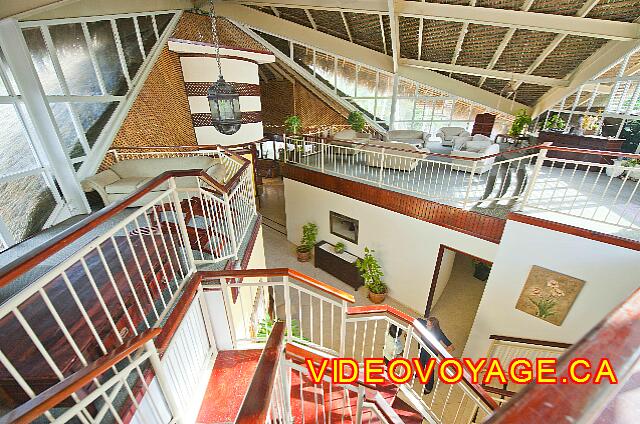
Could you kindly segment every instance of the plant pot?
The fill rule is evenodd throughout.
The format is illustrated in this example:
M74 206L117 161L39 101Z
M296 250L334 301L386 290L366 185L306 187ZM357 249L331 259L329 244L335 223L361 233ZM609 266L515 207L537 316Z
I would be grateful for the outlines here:
M379 304L383 302L386 297L387 293L375 293L369 292L368 296L371 301L376 304Z
M311 250L303 249L297 248L299 249L296 249L297 256L297 260L300 262L309 262L311 259L311 254L312 256Z
M484 263L475 263L474 277L482 281L487 281L489 274L491 270L491 267Z

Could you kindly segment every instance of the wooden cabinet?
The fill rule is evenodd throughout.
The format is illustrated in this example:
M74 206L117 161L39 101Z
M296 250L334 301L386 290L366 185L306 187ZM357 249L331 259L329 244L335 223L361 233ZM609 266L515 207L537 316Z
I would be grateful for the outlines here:
M335 252L333 245L325 241L321 241L315 245L314 256L315 266L338 278L356 290L365 283L356 266L356 260L360 258L348 252L344 252L339 254Z
M475 118L472 133L472 135L481 134L490 137L492 132L496 117L495 115L488 113L484 113L482 114L477 114Z
M615 152L620 152L622 144L624 140L597 136L582 136L549 131L540 131L537 145L546 142L550 142L557 147L565 147L590 150L597 150ZM592 154L588 154L576 152L566 152L549 150L546 157L605 164L610 164L614 158ZM590 170L599 172L601 168L591 166ZM557 162L553 166L564 166L565 162ZM586 170L588 166L580 165L578 169ZM572 169L568 164L567 168ZM545 162L546 166L550 162Z

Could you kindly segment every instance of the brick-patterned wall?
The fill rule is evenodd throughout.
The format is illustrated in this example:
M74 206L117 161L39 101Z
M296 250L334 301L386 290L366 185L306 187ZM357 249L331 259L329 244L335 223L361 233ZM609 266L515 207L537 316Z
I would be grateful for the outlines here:
M294 105L293 84L287 80L280 81L261 81L261 97L263 124L266 132L272 132L281 133L283 123L286 117L294 114Z
M213 43L212 31L210 18L207 16L186 12L182 16L172 35L173 38L208 43ZM220 45L222 46L253 50L268 51L264 46L239 29L232 23L226 19L218 17L217 20L217 28Z

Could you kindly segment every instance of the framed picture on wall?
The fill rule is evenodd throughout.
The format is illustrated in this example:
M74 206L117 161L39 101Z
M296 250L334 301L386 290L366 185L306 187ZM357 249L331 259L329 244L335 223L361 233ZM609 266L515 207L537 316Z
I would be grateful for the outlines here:
M359 221L357 220L332 211L330 211L330 233L356 244L358 243Z
M557 326L561 326L582 288L585 282L579 279L554 271L538 266L534 265L531 269L516 305L516 309L534 316Z

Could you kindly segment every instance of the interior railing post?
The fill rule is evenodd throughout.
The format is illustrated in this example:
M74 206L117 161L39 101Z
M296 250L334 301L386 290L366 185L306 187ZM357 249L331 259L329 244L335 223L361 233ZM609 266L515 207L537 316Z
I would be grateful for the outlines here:
M287 330L286 339L288 343L292 341L293 336L292 329L292 322L291 303L290 296L289 277L284 275L283 280L284 286L285 308L286 330ZM298 324L302 325L301 323Z
M469 178L469 182L467 187L463 201L463 205L462 208L465 209L469 200L469 198L471 190L473 183L474 174L477 166L478 161L474 160L471 169Z
M283 398L283 413L285 416L285 423L293 423L294 419L292 414L290 401L291 395L291 371L287 364L286 358L284 356L281 351L280 366L280 376L284 394Z
M184 214L182 210L180 199L178 195L176 182L174 176L169 181L169 185L171 192L171 197L177 212L178 227L179 227L181 236L184 240L185 254L189 263L189 273L194 272L196 268L193 252L190 247L191 245L186 223L184 219Z
M228 227L230 235L230 239L233 251L234 256L234 260L238 260L238 247L236 237L231 209L231 205L230 198L229 194L223 192L224 206L225 214Z
M283 141L284 145L283 150L283 162L287 162L288 151L287 138L286 134L283 134Z
M222 294L225 307L225 311L227 318L228 324L230 331L230 335L233 349L237 349L236 331L234 322L233 318L232 307L232 303L229 294L229 287L225 277L220 279L220 281Z
M347 302L343 299L341 310L341 320L340 337L340 341L339 356L344 357L345 353L346 345L346 332L347 306Z
M357 424L361 424L362 422L363 409L364 405L363 406L365 394L365 388L363 385L359 385L358 388L358 395L356 413L356 419L355 423Z
M324 173L325 171L325 142L324 138L322 138L320 139L321 143L321 151L320 149L321 156L320 154L321 160L321 172Z
M385 160L385 148L383 148L381 149L380 158L381 162L380 163L380 169L378 181L378 186L382 186L383 179L383 175Z
M179 424L184 422L181 418L181 412L171 385L163 367L157 350L153 341L154 340L150 340L145 343L145 349L150 352L150 358L149 356L150 363L158 382L160 389L166 400L173 418L172 422Z
M527 182L527 188L520 204L517 210L522 210L527 204L535 186L544 161L549 150L545 148L541 148L537 157L531 177L530 181ZM543 145L548 146L552 144L548 142Z

